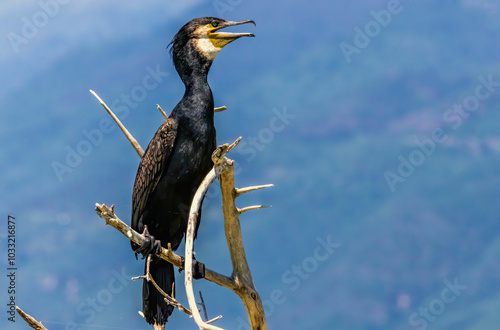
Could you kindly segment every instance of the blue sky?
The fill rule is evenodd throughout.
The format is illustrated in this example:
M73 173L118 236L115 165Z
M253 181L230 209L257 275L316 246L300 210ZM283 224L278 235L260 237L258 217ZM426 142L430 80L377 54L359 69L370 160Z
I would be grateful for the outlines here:
M119 130L109 125L109 118L88 90L95 90L115 111L144 148L162 121L155 104L159 103L168 114L182 96L183 88L165 48L182 24L198 16L216 16L232 20L252 19L258 24L233 28L254 33L256 38L244 38L227 46L215 59L209 78L217 106L226 105L229 110L215 116L219 144L244 136L241 145L229 155L237 162L237 186L273 183L275 188L243 196L237 205L270 204L274 207L241 216L246 249L254 281L265 304L269 328L408 329L430 328L489 329L498 323L498 286L495 281L499 251L497 213L499 147L498 122L500 68L498 61L499 4L495 1L352 1L348 2L308 1L126 1L87 2L44 0L31 2L3 1L0 7L0 112L1 216L13 215L17 222L17 303L51 329L94 328L146 329L138 314L141 284L124 280L142 273L142 262L136 261L125 238L104 224L93 211L94 203L116 204L116 213L125 221L129 220L132 186L139 159ZM230 265L222 227L219 193L214 185L205 202L202 224L196 244L197 258L216 270L229 275ZM217 324L228 329L244 329L245 310L234 293L200 280L195 287L203 292L210 316L225 315ZM172 328L184 328L194 324L178 312L169 323ZM26 328L18 317L14 325L2 315L1 324L13 329ZM8 301L6 276L0 283L1 300ZM6 225L0 226L0 243L5 246ZM179 300L185 301L183 290L178 287ZM446 139L434 138L437 129ZM427 318L425 308L434 313Z

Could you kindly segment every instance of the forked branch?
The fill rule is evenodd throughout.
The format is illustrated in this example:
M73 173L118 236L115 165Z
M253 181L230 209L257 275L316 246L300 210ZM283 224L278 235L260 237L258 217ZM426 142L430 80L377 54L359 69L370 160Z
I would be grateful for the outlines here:
M103 204L96 204L95 209L98 215L106 221L106 224L110 225L119 231L129 239L140 246L146 241L145 237L137 232L126 224L114 214L114 204L111 208ZM235 285L232 279L209 269L205 269L205 278L210 281L233 290ZM169 248L162 248L162 252L158 257L163 259L182 269L184 268L183 259Z
M203 323L196 304L192 287L192 273L194 230L203 198L210 185L218 176L222 193L222 205L224 217L224 225L226 237L233 267L231 278L205 268L205 278L208 280L230 289L236 293L242 300L246 308L252 330L267 330L262 302L253 283L249 267L247 262L242 240L241 229L238 216L245 211L268 207L260 205L246 207L239 209L235 206L235 199L242 194L255 190L274 186L270 185L253 186L239 189L234 187L234 172L233 161L224 156L240 142L241 136L231 145L227 144L217 147L212 156L214 166L205 178L196 193L191 206L186 237L185 266L183 263L183 259L172 251L169 244L168 249L163 248L159 257L182 269L185 267L185 279L186 291L192 315L200 329L221 329L210 324L221 316ZM146 238L128 226L115 215L113 204L110 209L104 204L95 204L98 215L136 244L142 246ZM144 151L137 142L114 114L95 92L91 91L122 130L138 154L142 158ZM214 112L226 111L226 107L214 108ZM190 312L186 308L177 306L175 301L171 303L185 312ZM168 117L158 104L157 109L162 113L163 117ZM147 273L146 277L151 275Z
M189 220L186 235L186 248L185 252L186 262L185 285L189 303L195 321L200 329L220 329L203 322L196 307L192 285L192 260L194 233L203 198L210 185L218 175L222 193L222 205L224 217L224 225L227 242L233 267L233 272L231 277L234 281L235 286L233 290L242 300L246 308L252 330L266 329L266 325L263 305L253 282L244 249L240 225L238 215L245 211L264 207L266 206L251 206L239 210L235 205L235 198L243 193L272 186L272 185L257 186L239 189L234 188L234 172L233 161L224 156L237 145L241 139L241 136L231 145L226 144L217 148L212 155L214 166L204 179L194 196L190 211Z
M192 312L181 304L175 299L175 297L169 295L162 290L158 285L152 276L150 272L151 255L148 255L146 263L146 274L141 276L133 277L132 280L144 279L147 281L152 283L153 285L164 297L165 302L166 302L176 308L190 316L192 315ZM168 250L171 250L170 244L169 243ZM173 288L171 292L174 292Z

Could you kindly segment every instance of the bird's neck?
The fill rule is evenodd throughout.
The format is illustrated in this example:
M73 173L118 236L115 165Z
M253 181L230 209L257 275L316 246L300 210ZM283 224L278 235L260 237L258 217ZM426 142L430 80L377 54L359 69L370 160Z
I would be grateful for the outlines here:
M213 97L207 78L212 62L212 61L201 55L193 46L192 42L191 41L174 54L174 64L177 71L185 86L185 93L183 98L180 103L179 112L176 116L188 118L198 118L202 117L208 119L212 118L210 121L213 121Z
M208 73L213 61L201 55L194 45L193 41L189 41L180 51L174 55L174 65L180 77L186 86L186 89L198 87L195 85L206 84L208 85L207 80Z
M192 80L188 82L190 83L185 83L185 91L184 95L183 100L190 102L191 105L205 106L209 107L211 102L213 108L213 97L211 89L206 79L201 79L201 77L196 77Z
M183 79L185 86L185 94L172 114L176 118L189 121L193 120L197 121L201 119L213 123L214 103L212 92L205 76L189 76L188 79Z
M203 74L198 71L198 72L192 74L188 76L182 77L181 78L185 86L186 92L187 93L190 91L196 91L200 93L205 93L211 90L207 80L207 74Z

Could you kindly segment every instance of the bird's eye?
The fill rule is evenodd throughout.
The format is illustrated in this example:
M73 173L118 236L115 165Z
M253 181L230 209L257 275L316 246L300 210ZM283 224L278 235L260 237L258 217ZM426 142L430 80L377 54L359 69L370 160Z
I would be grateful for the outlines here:
M217 27L218 26L218 22L214 21L210 24L214 27Z

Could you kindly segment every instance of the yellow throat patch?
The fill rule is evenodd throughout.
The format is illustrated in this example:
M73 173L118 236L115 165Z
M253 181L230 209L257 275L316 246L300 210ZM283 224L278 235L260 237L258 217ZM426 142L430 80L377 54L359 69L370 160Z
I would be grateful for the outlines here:
M211 27L207 25L198 28L192 33L196 36L195 43L196 47L206 56L211 60L213 60L223 47L236 39L230 38L220 38L217 32L211 33Z

